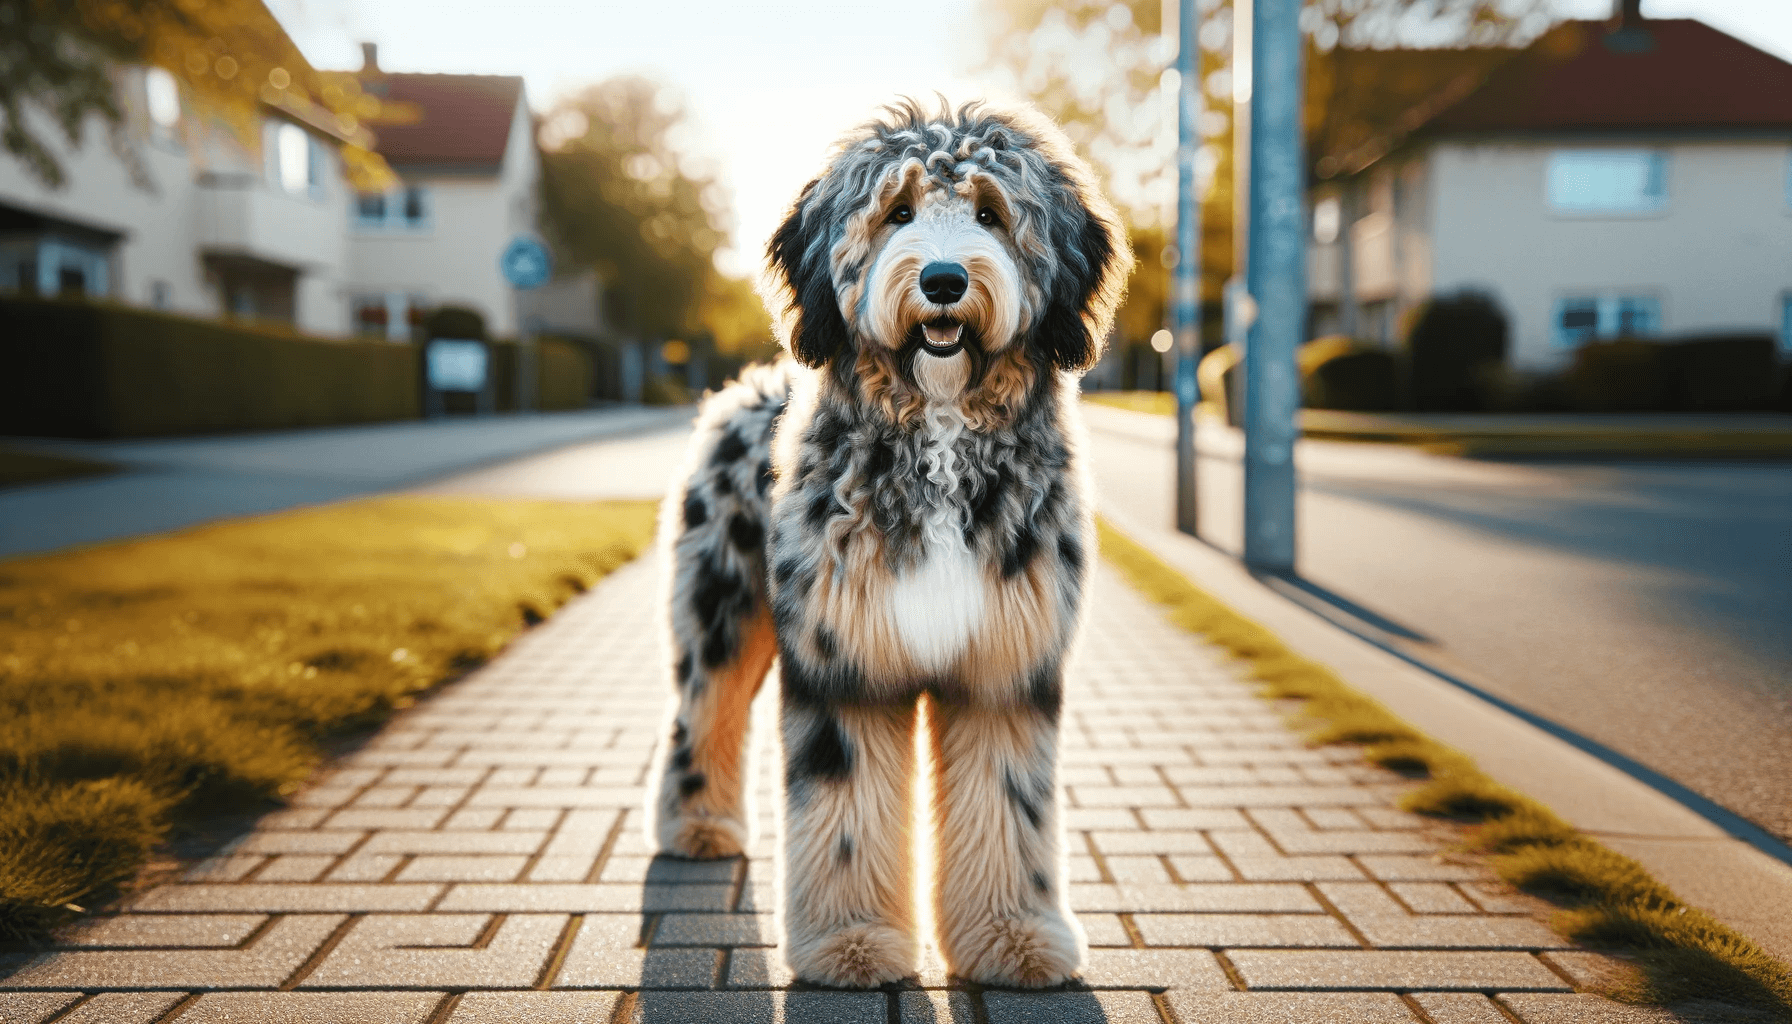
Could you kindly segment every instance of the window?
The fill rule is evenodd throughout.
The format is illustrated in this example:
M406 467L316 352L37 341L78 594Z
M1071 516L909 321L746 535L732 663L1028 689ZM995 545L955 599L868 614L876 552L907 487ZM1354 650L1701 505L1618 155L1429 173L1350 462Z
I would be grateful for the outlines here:
M386 193L365 193L358 196L354 211L354 226L361 230L426 231L432 226L432 207L430 191L424 185L405 185Z
M353 330L359 335L401 343L410 342L421 339L424 318L431 307L427 296L395 292L363 294L352 299Z
M1792 292L1782 297L1782 319L1780 335L1780 347L1783 354L1792 357Z
M309 137L305 131L295 124L280 124L276 132L276 154L278 181L282 189L289 193L300 193L308 191L312 183L312 170Z
M1655 296L1636 294L1573 295L1559 299L1556 308L1554 331L1557 346L1565 348L1574 348L1596 339L1648 337L1659 333L1661 326L1660 303Z
M1547 193L1551 207L1561 212L1599 214L1631 214L1657 212L1667 205L1667 156L1665 152L1649 150L1590 149L1586 150L1557 150L1551 154L1547 172Z
M1336 241L1341 229L1341 205L1338 196L1322 198L1313 205L1313 237L1315 242L1322 245L1329 245Z
M182 110L178 85L173 75L163 68L151 67L145 73L146 107L152 123L165 134L172 131L180 121Z

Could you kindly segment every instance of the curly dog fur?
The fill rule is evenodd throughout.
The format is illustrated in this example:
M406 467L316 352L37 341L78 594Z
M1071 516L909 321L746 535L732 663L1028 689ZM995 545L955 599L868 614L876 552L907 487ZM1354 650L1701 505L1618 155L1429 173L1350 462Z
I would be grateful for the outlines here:
M743 782L748 707L775 657L780 665L785 852L781 867L786 958L799 979L829 986L873 986L915 974L919 953L910 838L918 700L929 699L927 748L933 763L937 944L954 974L981 983L1036 988L1072 978L1082 959L1082 936L1066 906L1055 774L1063 663L1079 619L1093 538L1076 403L1077 375L1097 360L1132 261L1119 221L1059 129L1034 114L972 105L930 113L905 102L843 139L770 241L764 292L791 360L751 369L703 404L686 469L663 509L676 706L648 828L660 851L686 857L728 857L746 849L750 819Z

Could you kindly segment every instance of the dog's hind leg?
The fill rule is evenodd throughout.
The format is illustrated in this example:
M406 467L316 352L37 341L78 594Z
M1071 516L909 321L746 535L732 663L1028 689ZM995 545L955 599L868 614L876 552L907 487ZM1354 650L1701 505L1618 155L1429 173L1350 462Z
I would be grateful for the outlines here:
M929 708L929 731L936 772L936 844L935 915L942 953L952 973L977 983L1016 987L1044 987L1072 978L1081 963L1083 939L1065 907L1055 783L1057 732L1055 699L1049 709L1030 703L1007 709L987 709L937 700Z
M786 763L785 859L783 865L786 960L799 979L834 987L872 987L915 974L918 956L912 882L912 813L915 704L896 706L847 708L792 699L792 688L786 685L781 713Z
M755 618L744 624L736 658L714 670L686 660L690 675L680 683L678 707L656 799L654 833L662 852L692 858L720 858L743 853L748 843L749 821L744 792L750 707L777 652L771 617L763 608Z

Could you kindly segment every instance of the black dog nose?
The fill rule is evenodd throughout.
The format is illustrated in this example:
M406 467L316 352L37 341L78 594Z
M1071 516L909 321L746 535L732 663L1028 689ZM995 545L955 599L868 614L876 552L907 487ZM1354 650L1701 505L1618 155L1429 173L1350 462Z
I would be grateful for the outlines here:
M924 294L931 302L944 305L954 303L962 297L968 288L968 276L964 267L958 263L934 262L923 267L920 278L920 286Z

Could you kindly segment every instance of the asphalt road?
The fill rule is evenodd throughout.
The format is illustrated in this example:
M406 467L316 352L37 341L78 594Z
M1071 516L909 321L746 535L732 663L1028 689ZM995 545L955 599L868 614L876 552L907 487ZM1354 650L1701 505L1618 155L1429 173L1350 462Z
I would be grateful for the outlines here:
M1315 592L1440 667L1640 762L1777 834L1792 840L1792 464L1728 462L1485 462L1434 456L1403 447L1308 441L1299 447L1299 573ZM1136 511L1170 509L1172 461L1168 419L1092 408L1092 459L1104 498ZM1240 535L1238 436L1204 426L1201 484L1203 539L1236 553Z

